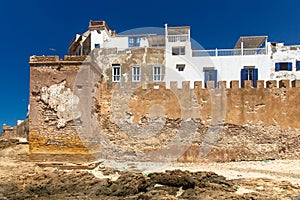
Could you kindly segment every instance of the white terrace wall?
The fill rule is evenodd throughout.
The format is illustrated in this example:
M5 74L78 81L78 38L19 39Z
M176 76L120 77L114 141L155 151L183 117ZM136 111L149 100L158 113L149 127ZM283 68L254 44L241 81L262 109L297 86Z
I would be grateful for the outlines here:
M192 62L195 67L199 68L202 77L204 77L204 67L212 67L218 71L218 81L227 81L227 88L231 80L240 80L241 73L241 69L247 66L253 66L258 69L258 80L269 80L270 70L269 72L270 59L268 55L248 55L246 56L225 56L213 57L215 56L207 57L192 57Z
M173 81L191 81L191 87L193 87L193 82L201 80L204 81L204 68L215 68L218 72L218 81L227 81L227 87L229 87L229 82L232 80L240 80L241 69L247 66L253 66L258 69L258 80L269 80L271 71L270 70L271 60L269 55L258 55L236 56L220 56L192 57L190 53L190 49L186 45L186 55L178 56L173 56L171 51L172 47L167 46L166 55L166 76L167 88L168 86L168 82ZM185 71L179 71L175 68L177 64L185 64Z
M278 45L275 47L271 47L271 43L268 43L268 54L246 55L214 56L206 55L198 56L192 56L191 41L186 41L184 42L166 42L166 76L167 87L169 87L169 81L190 81L192 87L193 87L193 82L200 80L204 81L204 68L212 68L218 71L217 81L227 81L227 87L229 87L229 82L232 80L241 80L241 69L251 66L258 69L258 80L280 80L285 79L296 80L300 80L300 67L297 68L297 62L300 62L300 46L288 46ZM292 71L285 70L275 71L275 63L289 62L292 63ZM185 47L185 55L172 55L172 47ZM185 68L184 71L178 71L175 66L179 64L184 64ZM206 53L205 49L202 53ZM168 38L165 39L168 41Z

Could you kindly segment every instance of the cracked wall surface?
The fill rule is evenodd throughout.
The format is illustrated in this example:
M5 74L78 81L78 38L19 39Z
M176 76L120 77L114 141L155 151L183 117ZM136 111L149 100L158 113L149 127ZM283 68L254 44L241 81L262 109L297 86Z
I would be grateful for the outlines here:
M150 79L153 65L158 64L164 67L163 50L154 50L141 48L132 53L106 52L104 58L101 52L93 52L101 56L96 61L91 61L83 57L65 57L63 61L55 57L32 57L30 64L30 105L29 128L30 150L33 155L45 154L74 155L101 153L105 156L117 156L125 159L127 157L120 154L120 149L133 154L153 152L153 157L162 157L167 156L168 151L178 151L183 146L188 151L178 152L180 161L200 161L204 159L217 161L275 159L299 159L300 155L299 151L300 125L298 117L300 113L300 85L298 81L281 80L278 85L276 81L266 81L266 88L263 81L258 81L253 89L250 82L245 82L245 88L239 88L239 81L231 81L231 88L226 88L226 82L219 82L219 88L213 88L214 83L208 83L208 88L202 88L202 82L195 82L193 90L188 82L182 82L182 88L178 88L176 83L171 83L170 89L165 88L165 83L135 83L129 82L111 83L111 64L118 63L122 65L122 76L131 81L130 68L138 64L145 72L144 76L145 80ZM170 145L175 138L180 142L180 146ZM199 156L204 152L207 147L211 152L204 157ZM189 132L180 132L182 130L193 132L192 139L188 137ZM82 77L77 74L82 73Z
M77 133L76 120L80 113L76 113L76 104L79 100L73 93L73 89L77 74L85 58L86 57L65 57L63 61L54 56L52 57L31 57L30 64L30 103L29 126L29 132L30 152L36 155L41 154L46 154L53 155L59 152L63 152L69 154L87 154L88 151Z
M41 88L40 93L40 97L41 101L45 103L49 108L49 109L54 111L57 119L56 127L59 129L65 127L67 123L73 120L80 118L81 114L78 110L77 107L78 102L79 104L79 97L73 94L73 93L70 88L65 87L66 82L64 79L64 81L58 84L54 84L49 87L45 86ZM51 119L47 116L46 115L45 121L49 121Z

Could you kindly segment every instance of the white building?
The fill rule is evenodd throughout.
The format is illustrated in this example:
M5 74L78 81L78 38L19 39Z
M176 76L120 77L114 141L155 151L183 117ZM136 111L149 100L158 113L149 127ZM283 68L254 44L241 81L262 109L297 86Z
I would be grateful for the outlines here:
M286 46L282 43L267 42L267 36L260 36L240 37L233 49L217 49L212 50L192 49L189 26L171 27L165 26L164 35L147 34L131 35L117 35L116 32L111 30L104 21L91 21L89 25L88 31L81 35L76 35L69 47L69 55L87 55L96 48L117 48L118 51L127 51L133 48L143 48L148 47L165 48L165 72L159 72L153 71L153 73L164 73L164 81L169 86L170 81L178 81L180 86L181 81L190 81L191 87L193 87L193 81L203 81L204 87L207 80L213 80L217 86L217 81L227 81L228 86L231 80L240 80L242 87L244 80L252 80L254 86L256 80L274 80L289 79L291 80L300 79L300 45Z

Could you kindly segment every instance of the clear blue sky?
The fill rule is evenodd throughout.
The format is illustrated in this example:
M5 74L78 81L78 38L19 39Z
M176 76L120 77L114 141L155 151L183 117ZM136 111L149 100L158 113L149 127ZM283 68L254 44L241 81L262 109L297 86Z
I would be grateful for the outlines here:
M38 0L12 1L1 1L0 5L1 39L0 53L1 57L1 80L0 89L1 93L0 104L0 124L15 125L16 119L25 119L29 96L29 55L51 55L55 54L62 56L66 54L68 45L75 34L84 32L87 28L89 20L105 20L111 28L119 32L125 31L129 29L144 27L163 27L166 22L171 26L184 25L190 25L192 37L206 49L221 48L232 48L240 35L269 35L269 41L282 42L289 44L300 44L300 0L253 0L249 1L233 0L219 0L169 1L159 0L143 1L117 0L111 1L97 0L83 1L73 0L69 1L59 0L46 1ZM56 52L50 51L49 48L55 48Z

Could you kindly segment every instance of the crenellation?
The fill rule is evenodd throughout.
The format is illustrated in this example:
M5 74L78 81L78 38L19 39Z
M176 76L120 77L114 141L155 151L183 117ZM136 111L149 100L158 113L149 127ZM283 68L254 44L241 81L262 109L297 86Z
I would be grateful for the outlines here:
M231 89L235 89L239 88L239 81L235 80L231 80L233 81L230 81L230 87Z
M226 88L227 81L219 81L218 84L218 88L222 89L226 89L227 87Z
M170 89L173 91L177 91L178 89L178 85L177 81L171 81L170 84Z
M79 56L69 55L65 55L63 60L60 61L89 61L90 60L88 56Z
M290 80L280 80L279 83L279 88L289 88L290 86Z
M264 88L264 80L259 80L254 83L254 88Z
M291 82L292 84L291 83L292 87L300 87L300 80L294 80Z
M58 62L60 60L59 57L60 56L30 56L30 63L37 62Z
M250 80L245 80L243 85L244 86L242 87L247 89L252 88L252 81Z
M207 89L215 89L215 81L207 81L206 83Z
M267 81L266 82L266 88L273 89L273 88L277 88L277 80L269 80Z
M41 67L41 66L46 67L55 66L53 67L64 65L65 67L75 65L81 65L79 64L85 65L89 65L91 61L91 58L88 56L74 56L68 55L63 58L64 59L59 58L59 56L30 56L29 62L31 66L32 67L36 66Z
M194 88L197 89L201 89L202 87L202 81L195 81L194 84Z

